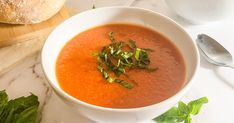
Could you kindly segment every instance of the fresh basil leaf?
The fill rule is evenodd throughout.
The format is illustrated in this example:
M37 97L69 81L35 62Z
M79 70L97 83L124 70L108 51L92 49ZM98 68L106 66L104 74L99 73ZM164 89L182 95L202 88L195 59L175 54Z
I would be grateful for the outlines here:
M5 91L5 90L1 91L0 92L0 123L2 121L1 118L1 117L4 113L4 111L5 111L8 104L7 105L8 100L8 96Z
M187 105L183 102L182 101L178 102L178 107L173 107L169 110L163 114L156 118L152 120L154 120L158 123L180 123L182 122L187 123L191 123L192 120L191 115L196 115L198 114L200 109L203 104L208 103L208 99L206 97L202 97L202 98L189 102Z
M173 107L166 112L158 117L154 119L157 123L178 123L182 121L183 121L184 117L184 115L180 113L179 109L177 107Z
M0 106L3 104L7 103L8 99L8 97L5 91L5 90L1 91L0 92Z
M39 104L38 99L38 97L34 95L33 94L27 97L22 97L8 101L7 96L7 95L4 90L0 92L1 101L2 103L2 99L4 99L5 100L3 105L1 105L0 110L0 123L35 123L36 121L37 113ZM3 96L4 98L2 98Z
M192 120L190 116L189 116L185 119L184 123L191 123Z
M131 49L135 49L136 47L135 41L134 41L130 39L128 42L129 42L129 46Z
M190 112L188 107L184 102L180 101L178 103L178 109L179 109L181 113L187 114L191 113Z
M35 105L33 106L32 106L28 108L23 111L18 115L17 116L13 122L14 123L35 123L36 119L37 121L38 106L39 105Z
M188 107L190 111L190 114L197 115L200 111L201 108L203 104L208 103L208 101L207 97L202 97L202 98L192 101L189 103L188 102Z
M39 104L37 96L33 95L31 95L27 97L22 97L12 100L9 101L8 104L7 110L9 111L8 114L8 116L6 118L5 123L12 123L15 119L15 118L18 114L22 112L26 109L32 106L39 106Z

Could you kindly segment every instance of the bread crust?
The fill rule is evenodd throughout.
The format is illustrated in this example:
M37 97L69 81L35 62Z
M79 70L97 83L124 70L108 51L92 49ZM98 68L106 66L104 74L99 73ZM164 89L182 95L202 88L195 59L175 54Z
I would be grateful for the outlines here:
M65 0L0 0L0 22L4 23L17 24L28 24L39 23L48 19L54 15L61 9L65 2Z

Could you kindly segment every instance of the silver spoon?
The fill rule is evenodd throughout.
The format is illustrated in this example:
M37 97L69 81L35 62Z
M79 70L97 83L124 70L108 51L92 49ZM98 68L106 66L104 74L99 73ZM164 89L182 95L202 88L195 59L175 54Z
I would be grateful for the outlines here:
M215 40L207 35L203 34L199 34L196 41L198 46L206 60L218 66L229 67L234 69L234 66L232 56L224 47Z

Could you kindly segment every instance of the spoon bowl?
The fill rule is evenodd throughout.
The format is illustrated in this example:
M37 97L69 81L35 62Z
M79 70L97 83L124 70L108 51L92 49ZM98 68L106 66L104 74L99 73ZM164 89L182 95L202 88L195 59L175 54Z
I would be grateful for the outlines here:
M231 53L227 50L220 44L214 39L207 35L203 34L199 34L196 41L198 46L206 60L213 64L217 65L218 66L229 67L234 68L233 61L233 59Z

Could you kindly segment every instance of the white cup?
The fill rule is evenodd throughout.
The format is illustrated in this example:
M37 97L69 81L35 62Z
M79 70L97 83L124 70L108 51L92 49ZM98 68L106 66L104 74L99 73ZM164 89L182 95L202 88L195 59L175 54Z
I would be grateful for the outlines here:
M212 21L216 21L227 18L228 17L234 17L234 0L166 0L166 2L169 6L172 9L179 15L185 18L193 23L204 23Z

